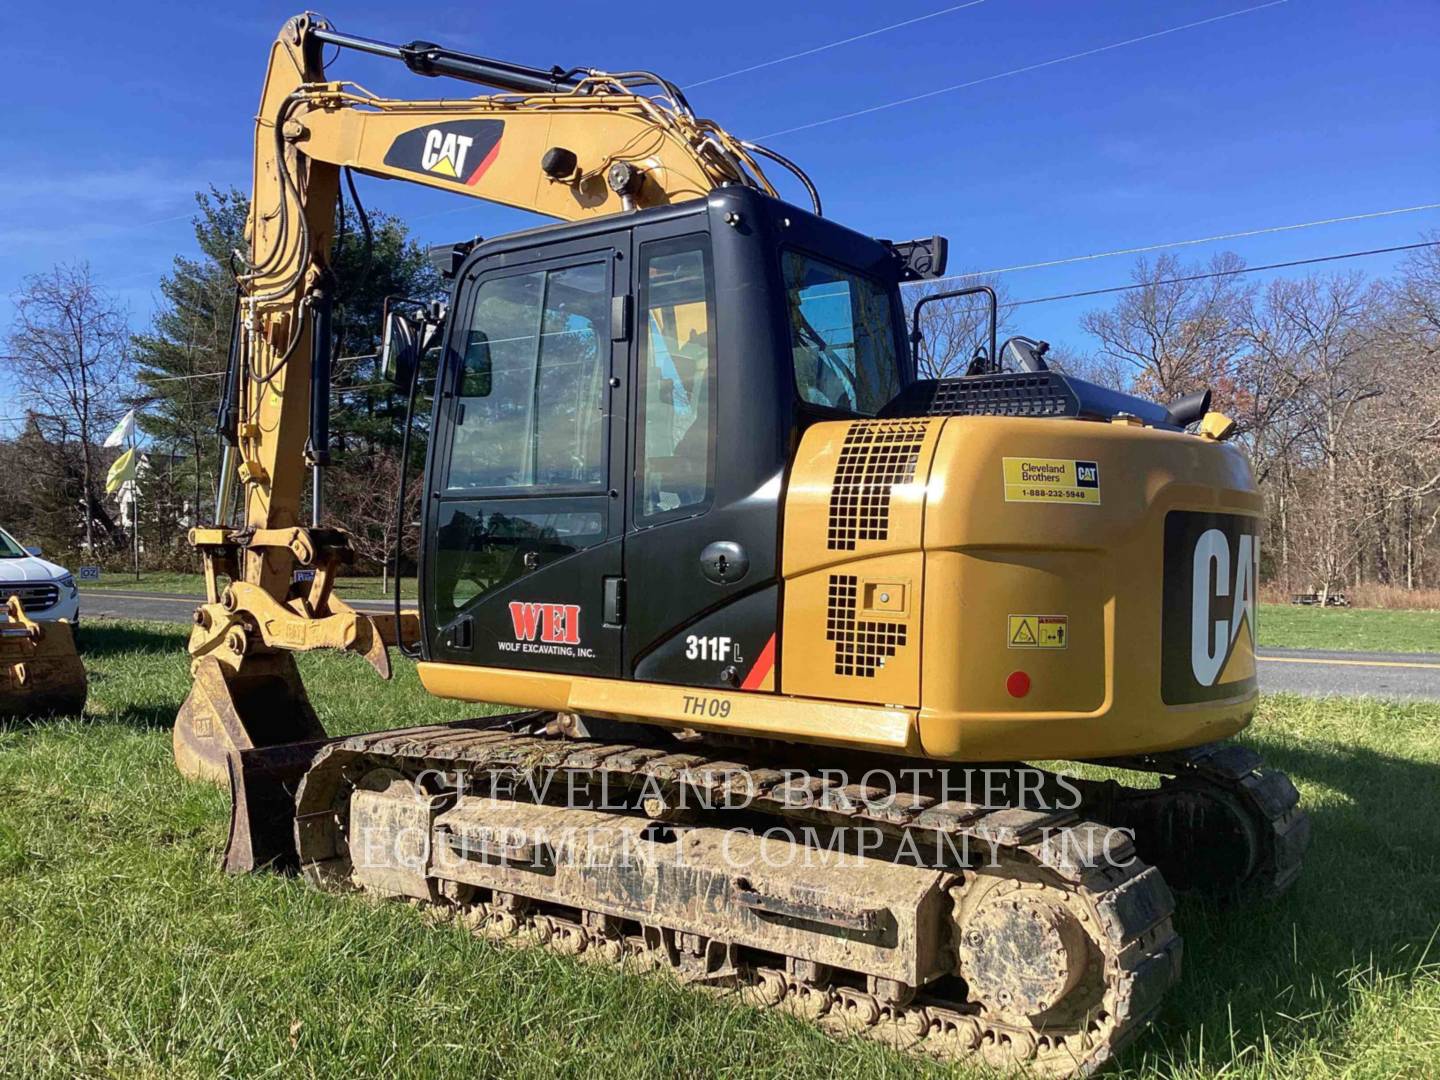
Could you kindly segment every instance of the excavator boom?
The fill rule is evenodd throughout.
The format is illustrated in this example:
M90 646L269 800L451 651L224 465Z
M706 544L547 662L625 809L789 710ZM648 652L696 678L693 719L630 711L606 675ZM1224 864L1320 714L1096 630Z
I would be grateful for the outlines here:
M354 559L348 535L323 525L323 470L329 463L329 321L335 286L329 258L342 168L420 184L569 221L703 198L718 187L736 185L775 194L756 158L767 154L809 180L782 157L733 137L711 121L697 118L674 84L648 73L550 72L449 51L426 43L396 46L337 33L315 15L302 15L288 21L273 45L256 121L252 201L238 281L237 313L219 434L225 442L215 526L191 531L206 571L207 595L190 642L196 683L176 727L175 750L182 771L222 781L227 750L315 737L322 733L295 671L290 651L332 647L361 653L387 677L386 645L400 641L406 618L379 620L355 611L332 593L335 572ZM379 97L354 84L326 80L322 52L328 45L399 60L418 73L484 83L505 93L483 97L401 101ZM292 596L292 572L296 566L317 571L307 596ZM308 524L301 504L308 473L314 503ZM293 703L277 722L274 703ZM233 522L237 482L242 510Z

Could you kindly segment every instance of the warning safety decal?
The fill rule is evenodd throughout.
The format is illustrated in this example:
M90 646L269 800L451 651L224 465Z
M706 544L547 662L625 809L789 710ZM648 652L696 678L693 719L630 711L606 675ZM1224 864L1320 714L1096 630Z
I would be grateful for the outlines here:
M1005 457L1003 461L1005 498L1009 502L1051 503L1097 505L1101 503L1099 470L1097 462L1066 459Z
M1013 648L1065 649L1068 643L1068 615L1009 615L1007 629L1007 645Z

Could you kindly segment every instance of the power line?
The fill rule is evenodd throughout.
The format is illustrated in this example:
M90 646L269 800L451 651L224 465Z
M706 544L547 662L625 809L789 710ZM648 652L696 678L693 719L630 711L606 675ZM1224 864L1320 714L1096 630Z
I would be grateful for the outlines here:
M155 383L175 381L185 381L203 378L217 377L226 373L222 371L216 371L180 376L170 376L149 378L145 380L148 383Z
M930 279L929 284L991 276L1027 270L1052 267L1124 255L1141 254L1169 248L1184 247L1350 222L1431 210L1440 209L1440 202L1336 217L1300 223L1252 229L1193 239L1156 243L1083 255L951 275L936 279ZM906 286L917 285L925 282L905 282Z
M968 2L955 5L933 12L894 23L872 30L818 46L686 84L681 88L688 90L812 55L965 9L977 6L986 0L970 0Z
M761 135L756 142L798 132L920 101L990 82L1080 59L1267 9L1286 3L1289 0L1268 0L1268 2L1063 56L1035 63L930 91Z
M1124 292L1153 286L1192 282L1202 280L1318 264L1376 255L1402 252L1440 246L1439 240L1350 252L1227 270L1180 276L1148 282L1134 283L1025 299L1008 303L1004 307L1017 307ZM371 388L388 384L375 383L357 387L334 387L332 392ZM0 417L0 423L16 423L24 421L28 417ZM219 405L217 401L198 403L202 405Z
M1440 240L1387 247L1238 268L1232 270L1214 271L1162 279L1025 299L1008 303L1003 306L1015 307L1116 293L1161 285L1181 283L1324 263L1368 256L1400 252L1440 246Z

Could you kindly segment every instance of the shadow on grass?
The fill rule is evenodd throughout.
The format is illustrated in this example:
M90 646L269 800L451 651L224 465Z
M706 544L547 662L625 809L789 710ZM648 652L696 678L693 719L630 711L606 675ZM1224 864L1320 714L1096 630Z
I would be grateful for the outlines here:
M166 629L163 625L135 622L96 620L84 622L78 630L77 644L88 682L86 706L81 714L7 716L0 720L0 731L36 730L76 721L116 723L138 729L170 728L187 688L173 679L187 670L185 628ZM156 657L173 658L175 665L170 679L156 663Z
M79 649L84 659L102 658L124 653L184 653L188 627L178 624L170 631L152 623L105 620L90 620L83 623L78 632Z
M1310 1042L1345 1056L1348 1029L1381 984L1411 985L1424 963L1432 973L1440 955L1434 940L1440 925L1440 862L1432 834L1440 817L1440 766L1357 747L1307 746L1251 738L1270 766L1287 771L1302 789L1314 828L1301 878L1281 901L1222 908L1187 897L1179 898L1177 924L1185 939L1185 975L1167 1002L1158 1030L1139 1047L1154 1052L1160 1042L1192 1064L1202 1043L1206 1061L1231 1059L1238 1047L1269 1048L1281 1053Z

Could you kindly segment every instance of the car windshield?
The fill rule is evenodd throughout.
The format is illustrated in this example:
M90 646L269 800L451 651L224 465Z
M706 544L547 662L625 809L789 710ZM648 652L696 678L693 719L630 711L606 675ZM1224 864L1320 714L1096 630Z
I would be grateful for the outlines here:
M0 558L23 558L29 554L8 534L0 529Z

